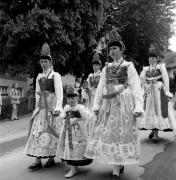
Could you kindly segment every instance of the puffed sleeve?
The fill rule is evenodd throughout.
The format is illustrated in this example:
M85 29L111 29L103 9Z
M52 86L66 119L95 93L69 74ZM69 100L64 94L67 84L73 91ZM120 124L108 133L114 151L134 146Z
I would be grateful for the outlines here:
M62 111L63 109L62 110L63 96L63 91L62 80L60 74L55 72L54 77L54 84L56 96L56 106L54 110L55 111Z
M40 94L39 96L40 89L39 82L38 82L40 78L40 74L39 74L36 79L36 85L35 96L36 102L36 106L40 105L39 104Z
M0 106L2 106L2 97L0 92Z
M130 89L131 87L134 95L135 101L135 106L134 113L137 112L143 112L143 95L140 83L140 79L138 74L132 62L130 62L128 66L128 85L130 85Z
M83 88L81 94L82 92L82 98L88 100L89 99L89 95L85 88ZM86 80L87 85L86 89L87 87L90 91L91 86L90 85L90 74Z
M146 77L147 67L143 67L143 69L140 75L141 84L144 84L146 81Z
M90 80L90 78L92 74L90 74L87 79L88 87L90 89L91 89Z
M88 122L92 120L93 118L93 116L87 108L84 107L86 106L80 105L79 104L79 108L78 108L82 118L86 121L88 121Z
M160 63L160 68L162 76L163 82L164 82L164 86L165 94L169 97L173 97L173 96L170 92L169 83L169 79L167 71L164 63L162 63L161 65Z
M103 90L105 86L106 79L105 75L106 75L105 69L106 71L106 67L104 67L102 71L102 73L100 77L99 83L96 91L93 105L93 111L96 111L100 109L101 103L103 92Z

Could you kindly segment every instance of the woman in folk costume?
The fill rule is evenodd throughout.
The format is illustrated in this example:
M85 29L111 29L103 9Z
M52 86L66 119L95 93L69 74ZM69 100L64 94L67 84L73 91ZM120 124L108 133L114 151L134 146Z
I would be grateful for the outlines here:
M99 81L101 74L101 69L100 71L101 65L101 61L100 61L98 53L96 53L93 58L92 64L94 73L91 73L88 77L87 82L86 80L84 92L86 95L86 97L84 97L86 100L85 105L92 113L92 110L95 94Z
M89 109L91 113L93 113L92 110L94 99L96 91L100 78L101 74L101 69L100 71L101 65L101 63L98 53L94 54L92 64L94 73L91 73L88 77L84 85L82 96L84 100L85 98L85 106ZM96 118L95 116L91 121L88 122L87 126L89 130L89 137L91 134L93 125Z
M1 112L2 100L1 91L0 93L0 114L1 116Z
M18 88L18 83L14 83L10 91L11 102L12 106L12 111L11 118L12 122L14 120L18 120L17 114L18 110L18 106L20 103L20 94Z
M71 167L70 171L64 177L69 178L77 174L77 166L82 166L90 164L93 161L84 157L84 153L86 148L87 142L87 132L86 121L90 120L92 116L88 110L82 105L78 103L78 94L74 89L72 85L69 85L66 92L67 100L67 104L64 108L64 112L61 116L62 126L60 133L60 139L59 141L57 155L62 159L68 163Z
M111 63L107 63L103 69L95 96L93 108L94 113L98 116L97 120L95 123L93 131L90 142L86 149L85 156L92 159L96 159L100 162L111 165L113 165L113 178L118 179L120 178L120 174L124 171L124 165L129 164L133 164L138 163L139 159L140 142L139 140L137 124L136 117L142 116L143 108L143 99L142 92L140 84L140 80L135 68L132 62L127 62L123 57L124 45L120 39L120 37L116 29L110 32L109 55L115 60Z
M54 157L56 154L57 144L58 138L57 140L57 135L55 132L55 128L57 124L57 116L59 116L62 110L63 92L62 82L60 74L54 71L52 67L52 60L49 47L47 43L44 43L42 48L40 60L40 64L43 70L43 73L39 74L36 80L36 107L33 113L33 122L28 141L26 145L25 153L28 155L36 158L35 163L28 167L30 168L28 169L35 170L42 168L41 158L49 158L44 167L49 167L55 164Z
M174 115L174 111L171 103L169 99L173 96L170 92L169 89L169 80L165 65L166 64L162 63L158 64L158 57L156 53L154 52L150 52L149 55L149 65L148 67L144 67L143 70L140 75L143 88L144 88L145 95L144 108L145 110L144 117L139 123L139 128L142 129L152 130L149 136L149 139L153 139L153 142L158 143L159 139L158 132L158 130L165 131L172 130L176 128L176 121Z

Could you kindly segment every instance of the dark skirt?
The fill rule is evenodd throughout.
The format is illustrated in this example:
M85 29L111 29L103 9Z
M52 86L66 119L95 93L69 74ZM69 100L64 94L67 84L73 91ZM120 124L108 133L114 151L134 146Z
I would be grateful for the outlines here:
M91 159L77 160L67 160L61 159L62 161L66 161L67 163L67 164L75 166L85 166L91 164L93 160Z

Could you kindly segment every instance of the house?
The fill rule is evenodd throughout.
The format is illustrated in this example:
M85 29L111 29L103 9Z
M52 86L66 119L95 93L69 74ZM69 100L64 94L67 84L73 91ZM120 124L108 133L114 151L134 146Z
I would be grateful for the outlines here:
M14 83L18 83L20 95L21 97L25 97L26 94L29 88L29 85L31 81L29 78L25 77L12 77L8 75L0 75L0 92L2 96L3 97L7 97L9 94L11 88Z

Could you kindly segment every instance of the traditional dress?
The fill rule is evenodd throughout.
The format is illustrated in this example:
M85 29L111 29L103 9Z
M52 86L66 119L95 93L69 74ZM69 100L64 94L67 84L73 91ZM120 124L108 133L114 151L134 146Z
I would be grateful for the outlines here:
M176 129L176 121L174 113L173 107L168 97L172 97L172 95L169 90L169 80L167 72L165 66L165 64L161 63L163 64L156 64L153 68L152 66L146 67L143 68L143 70L140 75L142 82L144 90L145 96L144 111L145 109L144 117L139 123L139 128L142 129L146 129L151 130L155 129L165 131Z
M20 94L18 90L19 89L13 88L10 90L11 104L20 104Z
M94 112L92 111L94 99L98 84L100 79L101 73L100 69L99 71L95 73L91 73L88 77L87 81L86 82L87 85L86 89L83 90L83 94L82 95L85 100L86 100L85 105L86 109L87 107L92 114ZM94 123L96 119L95 115L87 124L87 128L89 129L89 138L91 134L93 129Z
M17 118L18 114L17 116L18 113L17 112L18 110L18 106L20 103L20 93L17 88L12 88L10 91L10 95L11 99L12 109L11 120L15 120L16 119L17 121L18 117Z
M34 121L32 126L30 135L28 141L26 145L26 149L25 151L27 155L32 156L46 158L48 157L55 156L57 147L58 140L55 135L48 127L49 123L55 130L57 123L58 118L53 118L52 113L54 111L62 111L63 91L61 77L59 73L52 71L54 70L49 69L46 73L40 74L38 76L36 80L36 108L33 113Z
M100 78L101 74L101 71L99 71L95 73L91 73L88 77L87 81L87 85L88 91L84 93L86 93L87 94L86 99L86 106L92 113L93 104L96 91Z
M61 159L65 160L69 163L67 164L78 166L90 164L92 160L88 159L84 157L84 153L87 145L87 136L88 132L86 125L86 121L88 121L92 118L90 113L83 105L77 104L76 106L72 107L70 105L66 105L64 108L64 113L61 117L62 121L62 127L60 133L60 138L58 146L57 154Z
M2 102L1 91L0 93L0 116L1 114L1 110Z
M134 115L135 112L143 112L143 102L142 91L140 85L140 80L132 62L128 62L121 58L117 62L109 63L103 68L102 73L95 96L93 111L99 110L99 116L97 121L94 126L93 132L89 143L86 149L85 156L89 158L96 159L100 162L107 164L119 165L122 164L133 164L139 162L140 149L140 145L139 138L138 134L137 121Z

